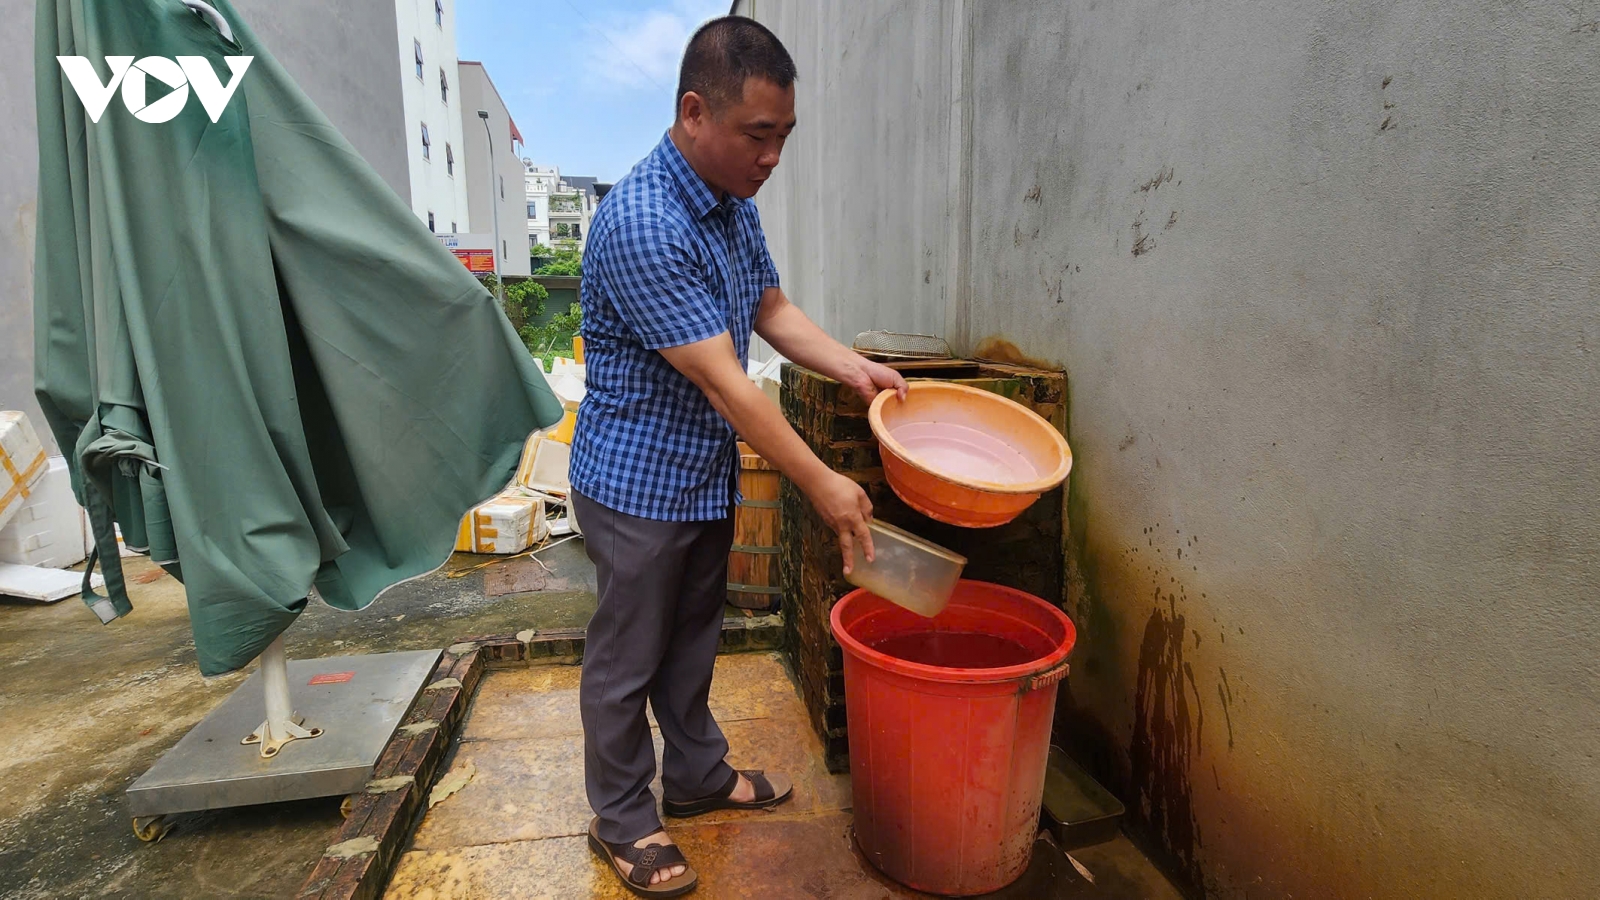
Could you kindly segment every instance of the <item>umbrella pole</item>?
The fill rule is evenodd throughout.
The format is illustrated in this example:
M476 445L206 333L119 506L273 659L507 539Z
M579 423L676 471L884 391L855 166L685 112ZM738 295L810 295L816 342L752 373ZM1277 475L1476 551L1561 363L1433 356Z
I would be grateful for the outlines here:
M259 744L261 758L268 759L275 757L283 746L294 740L316 738L324 732L321 728L304 728L304 718L293 713L289 694L286 657L283 637L281 633L263 653L258 662L263 681L267 719L251 734L242 740L241 745Z

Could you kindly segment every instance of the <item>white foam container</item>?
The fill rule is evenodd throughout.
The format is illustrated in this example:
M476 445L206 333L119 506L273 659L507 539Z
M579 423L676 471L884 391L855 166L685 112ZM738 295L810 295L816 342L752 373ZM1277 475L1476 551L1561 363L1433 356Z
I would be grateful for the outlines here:
M458 534L457 550L482 554L508 555L522 552L548 535L549 529L546 519L544 499L525 495L512 488L477 507L465 517Z
M4 527L28 501L35 485L45 474L47 462L42 443L28 418L21 411L0 411L0 527Z
M0 562L52 568L67 568L85 560L89 551L87 516L72 493L70 474L65 457L51 457L43 475L33 486L29 497L8 523L0 529Z
M522 485L533 490L564 497L570 493L569 473L571 449L569 445L553 440L542 440L535 449L531 469Z

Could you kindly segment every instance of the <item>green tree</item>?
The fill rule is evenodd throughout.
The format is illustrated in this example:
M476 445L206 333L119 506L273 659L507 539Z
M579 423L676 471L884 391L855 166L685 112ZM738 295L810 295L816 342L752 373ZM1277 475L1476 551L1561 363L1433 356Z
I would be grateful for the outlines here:
M520 330L520 335L532 354L541 360L545 370L549 371L552 359L557 356L570 357L573 338L581 328L582 312L580 304L571 304L566 313L558 313L543 325L525 325Z
M538 263L533 274L537 276L568 276L581 277L582 256L581 251L560 249L547 256L541 256L536 259Z
M524 279L505 283L503 312L515 327L520 329L530 318L538 318L544 314L549 294L545 287L530 279ZM480 281L491 294L495 293L497 285L496 278L492 273L480 277Z

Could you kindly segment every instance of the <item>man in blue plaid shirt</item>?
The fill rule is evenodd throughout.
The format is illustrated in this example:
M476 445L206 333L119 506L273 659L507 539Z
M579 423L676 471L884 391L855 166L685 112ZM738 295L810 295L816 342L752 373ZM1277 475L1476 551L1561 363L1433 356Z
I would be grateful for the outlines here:
M692 889L698 878L662 829L650 787L656 767L645 703L655 712L665 746L662 773L665 811L676 818L727 808L768 808L788 799L793 785L783 775L736 771L724 760L729 747L706 705L724 609L738 470L737 434L796 484L840 537L847 568L856 541L872 556L867 530L872 508L860 485L824 466L745 372L752 331L790 359L848 385L868 400L884 389L905 391L905 381L890 368L866 360L829 337L784 297L752 199L776 166L794 118L794 63L777 38L751 19L730 16L707 23L690 39L681 68L676 121L658 146L609 192L593 221L585 254L582 295L587 391L578 419L569 473L576 512L597 571L598 609L589 624L581 687L587 793L595 814L589 842L636 894L672 897Z

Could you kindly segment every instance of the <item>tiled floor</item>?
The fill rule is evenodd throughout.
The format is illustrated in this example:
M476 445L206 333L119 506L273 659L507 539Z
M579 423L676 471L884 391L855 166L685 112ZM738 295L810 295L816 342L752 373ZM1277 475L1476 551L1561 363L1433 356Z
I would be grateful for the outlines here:
M392 877L387 896L393 900L486 900L494 898L544 898L570 900L631 897L607 867L590 853L584 837L591 816L583 791L581 734L577 705L578 669L570 666L494 671L483 681L450 770L473 773L471 781L429 810ZM921 896L884 879L862 860L850 839L850 778L826 773L821 745L810 728L789 676L776 654L745 654L720 657L710 702L729 739L733 764L784 772L796 781L796 798L773 812L720 812L685 822L666 821L672 834L700 875L699 898L878 900ZM1034 900L1083 897L1174 898L1178 896L1124 839L1072 854L1096 876L1094 885L1083 879L1049 843L1038 844L1029 873L997 897Z

